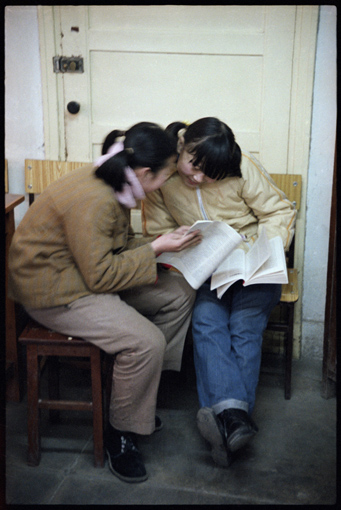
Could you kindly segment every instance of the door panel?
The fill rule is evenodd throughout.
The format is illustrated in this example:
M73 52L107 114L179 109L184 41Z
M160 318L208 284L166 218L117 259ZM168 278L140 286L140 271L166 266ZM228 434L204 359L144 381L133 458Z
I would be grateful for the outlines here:
M175 120L193 120L206 116L216 116L226 120L232 126L240 143L253 152L259 152L260 142L261 88L262 59L258 57L248 56L238 62L235 57L220 55L149 54L125 53L121 52L109 53L96 51L91 53L91 68L93 76L91 89L93 143L101 143L108 130L108 126L119 126L128 127L138 120L150 120L166 125ZM233 99L236 89L245 100L240 102L237 110ZM212 79L214 75L219 75L218 82L212 90ZM123 71L118 81L116 74L116 69ZM202 70L199 79L193 77L198 76L198 69ZM204 96L204 102L195 100ZM181 93L176 91L181 84ZM103 81L106 85L103 90Z
M103 30L128 32L132 26L139 30L147 32L164 28L173 32L179 31L188 33L201 32L203 28L208 32L227 33L225 32L255 31L262 32L264 27L264 9L257 6L242 7L238 6L199 6L191 7L183 5L175 6L170 5L160 6L130 6L120 5L118 6L89 6L89 28ZM131 39L135 38L130 33Z

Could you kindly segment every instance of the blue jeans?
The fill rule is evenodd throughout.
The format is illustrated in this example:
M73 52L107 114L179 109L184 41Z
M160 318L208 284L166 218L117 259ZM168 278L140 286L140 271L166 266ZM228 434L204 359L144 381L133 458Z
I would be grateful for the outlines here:
M216 291L210 291L210 283L206 281L198 291L192 317L192 326L194 349L194 360L196 373L198 396L201 407L212 407L216 414L227 408L240 408L251 414L255 403L255 395L259 377L263 334L267 324L271 311L278 302L281 294L281 285L275 284L258 284L244 287L240 280L228 289L221 299L217 298Z

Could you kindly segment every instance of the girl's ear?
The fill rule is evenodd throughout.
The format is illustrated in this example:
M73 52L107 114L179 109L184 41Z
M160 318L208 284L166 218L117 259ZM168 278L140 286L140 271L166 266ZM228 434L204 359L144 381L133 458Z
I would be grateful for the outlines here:
M184 148L185 144L184 136L180 136L178 139L177 146L177 153L178 151L179 155Z
M150 168L151 167L140 167L136 169L135 168L135 173L141 183L142 184L147 181L150 180L151 177L153 177L153 174Z

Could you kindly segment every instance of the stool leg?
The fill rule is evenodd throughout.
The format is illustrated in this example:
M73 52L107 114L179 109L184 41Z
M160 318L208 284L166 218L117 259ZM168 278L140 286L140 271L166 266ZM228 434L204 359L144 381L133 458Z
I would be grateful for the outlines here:
M48 360L48 386L49 398L52 400L60 400L59 383L59 358L55 356L51 356ZM57 423L59 420L60 414L59 410L49 410L49 416L51 423Z
M109 420L109 416L110 404L112 389L112 383L114 363L114 356L109 355L105 354L106 357L104 365L104 370L103 375L105 380L104 381L104 423L107 427Z
M91 359L91 369L92 391L93 419L93 430L94 452L94 459L95 467L103 467L104 465L103 431L103 418L102 395L101 372L100 349L92 350Z
M285 399L291 399L291 381L292 365L293 343L293 337L294 315L294 307L291 303L288 306L288 329L286 343L287 341L286 348L285 371Z
M40 371L38 361L38 351L37 346L28 344L27 347L27 390L28 412L28 465L35 466L39 465L41 452L40 437L40 411L38 407Z

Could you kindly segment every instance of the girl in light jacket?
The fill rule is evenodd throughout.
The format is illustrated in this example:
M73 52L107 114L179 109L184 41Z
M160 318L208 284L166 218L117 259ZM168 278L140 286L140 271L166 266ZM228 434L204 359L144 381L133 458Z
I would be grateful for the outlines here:
M67 335L78 337L95 344L106 352L115 356L108 431L105 440L110 470L121 479L130 482L140 482L147 478L146 470L136 443L136 434L151 434L161 422L155 416L157 392L162 368L180 370L182 350L191 315L195 294L183 278L174 278L164 271L157 271L157 254L162 251L179 251L201 240L197 235L183 235L189 227L176 228L175 232L149 239L135 239L130 224L130 209L147 193L159 188L174 170L176 159L176 144L170 135L154 123L139 123L125 132L115 131L108 136L103 147L103 154L96 163L78 169L52 183L33 203L16 230L10 250L9 261L10 276L9 287L10 296L24 306L30 316L46 327Z
M268 237L281 236L284 249L288 249L293 238L296 213L295 209L262 166L251 154L241 150L231 129L217 118L207 117L198 120L189 126L179 122L173 123L167 129L178 139L178 151L177 172L172 175L161 189L150 194L143 202L143 222L146 236L168 232L182 224L190 225L199 220L217 220L225 222L242 235L244 251L249 249L258 236L260 228L265 227ZM258 430L251 417L255 402L255 395L260 369L262 338L271 312L281 297L281 284L256 284L244 287L242 281L238 281L227 290L221 300L210 288L210 281L206 281L198 290L192 318L192 328L197 386L200 405L197 421L200 432L211 445L213 459L220 465L229 466L233 453L247 443Z

